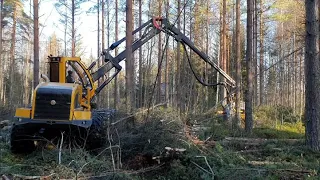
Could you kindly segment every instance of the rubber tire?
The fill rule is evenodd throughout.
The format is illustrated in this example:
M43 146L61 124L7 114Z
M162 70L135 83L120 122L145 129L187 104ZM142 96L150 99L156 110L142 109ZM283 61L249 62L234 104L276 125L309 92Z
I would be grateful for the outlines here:
M103 128L103 116L102 116L97 112L93 111L92 114L92 124L90 128L89 133L86 144L86 149L92 151L92 150L96 150L100 148L105 144L106 140L106 135Z
M22 125L15 125L12 127L11 134L10 142L11 146L10 149L12 153L17 154L26 154L30 153L34 151L36 147L35 146L34 141L32 137L32 133L30 133L30 128L28 133L28 129L26 128Z

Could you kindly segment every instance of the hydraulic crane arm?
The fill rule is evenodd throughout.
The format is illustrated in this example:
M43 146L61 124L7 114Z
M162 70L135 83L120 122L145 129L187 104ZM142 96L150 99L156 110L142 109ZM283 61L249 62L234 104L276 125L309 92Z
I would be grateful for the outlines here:
M153 18L132 32L133 36L138 32L144 30L144 32L141 38L133 42L132 47L133 52L139 48L148 41L155 36L161 32L163 32L175 38L175 40L181 43L185 46L186 45L202 58L205 62L209 64L221 74L228 82L227 84L234 88L236 82L232 78L210 59L208 55L198 49L190 39L182 33L170 23L167 19L163 18ZM120 62L125 59L126 55L126 50L123 51L115 57L111 57L113 56L108 52L114 49L120 45L120 44L126 40L126 37L114 43L107 49L103 51L104 58L106 63L101 67L92 75L94 81L95 81L102 77L114 67L117 71L108 79L105 81L97 88L96 93L97 94L119 73L121 69Z

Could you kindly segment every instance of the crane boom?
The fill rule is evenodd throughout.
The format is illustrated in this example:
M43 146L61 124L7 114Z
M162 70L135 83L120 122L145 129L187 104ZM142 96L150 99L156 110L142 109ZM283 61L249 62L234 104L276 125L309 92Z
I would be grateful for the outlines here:
M175 27L165 18L158 17L154 17L135 30L133 31L132 35L134 35L140 31L144 30L144 33L140 39L134 41L132 45L132 51L134 52L144 44L161 32L163 32L173 37L176 41L181 43L187 46L203 59L207 63L221 74L227 81L225 83L232 87L235 87L235 80L231 77L216 64L213 62L207 54L198 49L192 41ZM126 38L122 38L122 39L114 43L107 49L103 50L104 59L106 63L101 67L94 73L92 75L94 81L98 80L99 78L103 76L112 69L115 68L116 70L114 74L97 88L96 93L99 93L121 70L120 62L125 59L126 55L126 50L124 50L116 56L114 58L109 52L113 50L126 40Z

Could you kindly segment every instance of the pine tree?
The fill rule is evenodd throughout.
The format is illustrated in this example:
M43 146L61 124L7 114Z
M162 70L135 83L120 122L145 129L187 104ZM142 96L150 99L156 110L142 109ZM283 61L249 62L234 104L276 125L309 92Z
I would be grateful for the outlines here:
M306 92L306 103L305 107L306 121L306 144L310 147L315 150L320 150L319 137L319 132L320 110L320 98L319 94L320 84L320 72L319 49L319 0L305 0L306 16L306 24L305 47L305 66Z

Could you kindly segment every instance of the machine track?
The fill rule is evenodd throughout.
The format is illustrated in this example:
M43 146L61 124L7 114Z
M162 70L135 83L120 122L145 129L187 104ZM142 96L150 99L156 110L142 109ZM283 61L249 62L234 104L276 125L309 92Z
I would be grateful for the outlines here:
M115 110L111 109L100 109L98 110L94 110L92 113L92 122L86 144L86 149L91 150L96 150L104 146L104 143L105 145L107 140L107 136L106 127L107 123L110 123L111 119L113 118L115 114Z
M100 109L92 111L92 125L87 129L80 127L72 125L52 125L35 123L31 123L18 125L14 125L11 131L11 152L17 154L27 154L32 152L39 146L45 146L49 144L53 145L57 147L61 138L61 133L64 132L64 141L65 147L76 148L81 148L85 147L86 150L93 151L98 150L106 144L107 136L106 128L108 123L109 123L115 115L115 110L109 109Z
M35 150L36 147L35 147L33 134L31 129L28 129L26 128L22 125L14 125L11 131L11 152L14 153L19 154L23 154L30 153Z

